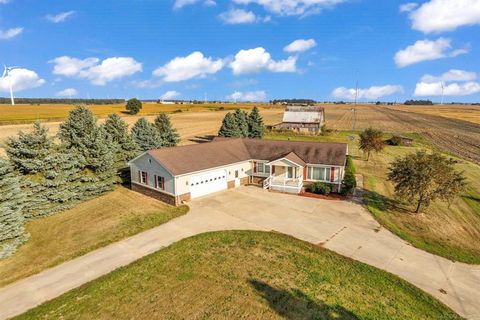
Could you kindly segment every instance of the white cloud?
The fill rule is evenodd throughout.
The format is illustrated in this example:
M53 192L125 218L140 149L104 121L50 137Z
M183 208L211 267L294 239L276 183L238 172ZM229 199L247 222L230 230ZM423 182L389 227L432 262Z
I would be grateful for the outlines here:
M10 0L0 0L0 4L6 4L10 2Z
M288 45L284 48L284 51L290 53L303 52L308 50L311 49L317 45L316 41L313 39L309 39L307 40L303 39L299 39L294 41Z
M94 85L104 85L109 82L120 79L124 77L129 76L142 71L142 64L129 57L114 57L108 58L100 62L99 58L87 58L83 60L66 56L62 56L49 61L54 64L53 74L71 77L87 79Z
M430 0L422 5L416 10L411 12L409 16L411 20L413 29L426 33L452 31L463 26L476 25L480 24L480 0Z
M403 87L399 85L387 85L383 86L373 86L369 88L363 89L358 89L358 94L357 99L376 99L391 95L397 93L403 92ZM345 99L354 100L356 95L356 88L350 88L340 87L335 89L332 93L332 97L339 99Z
M400 4L399 11L403 13L404 12L410 12L417 8L419 4L411 2L410 3L406 3L401 5Z
M480 83L476 82L455 83L445 84L441 82L436 82L430 83L424 82L420 82L416 84L416 88L414 94L416 96L442 96L442 91L444 96L463 96L475 94L480 92ZM441 88L443 84L443 89Z
M23 28L21 27L15 27L17 28L12 28L4 30L0 30L0 39L4 40L11 39L19 35L23 32Z
M38 87L44 84L45 80L41 79L34 71L22 68L14 69L10 72L9 77L0 78L0 92L9 92L9 86L10 80L15 93L16 92L29 89Z
M470 72L462 70L452 69L447 72L446 72L439 76L428 75L424 75L421 80L421 82L430 83L440 82L467 81L472 81L477 79L477 74L474 72Z
M284 60L280 60L276 61L272 59L270 54L262 47L251 49L241 50L236 54L234 60L230 63L230 67L233 71L234 75L257 73L262 71L281 72L296 72L296 65L297 57L290 57Z
M224 23L229 24L250 24L255 23L260 20L259 19L252 11L247 11L240 9L231 9L231 10L224 12L219 15L219 17Z
M262 6L266 10L272 13L283 16L302 15L309 15L318 13L327 8L332 8L338 4L345 2L347 0L231 0L237 4L247 5L253 3Z
M50 22L57 23L64 22L64 21L75 13L75 11L71 10L73 11L62 12L58 14L54 15L47 15L46 17Z
M222 59L215 60L210 57L206 57L200 52L196 51L185 57L176 57L165 65L154 70L153 75L163 78L164 81L169 82L174 82L183 81L199 77L205 77L210 74L215 74L223 68L224 64Z
M180 96L180 93L176 91L166 91L160 98L160 99L165 100L169 100L174 99Z
M456 49L452 50L451 39L440 38L434 41L428 40L420 40L404 49L397 52L394 58L395 62L398 67L405 67L409 65L425 61L435 60L450 57L455 57L462 54L468 53L469 49Z
M258 101L265 101L267 95L265 91L261 91L243 92L235 91L234 93L226 97L228 99L236 101L249 101L253 102Z
M72 88L68 88L66 89L65 89L56 93L57 96L64 97L70 97L75 96L79 93L78 92L76 89Z
M203 0L205 1L199 0L176 0L174 4L174 9L180 9L186 6L195 4L199 2L204 2L202 3L206 6L214 6L216 5L216 1L212 0Z

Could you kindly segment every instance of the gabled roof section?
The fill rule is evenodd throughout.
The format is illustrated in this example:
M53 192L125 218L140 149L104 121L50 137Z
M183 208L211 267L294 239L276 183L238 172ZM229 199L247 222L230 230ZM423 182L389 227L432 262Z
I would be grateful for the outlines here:
M284 160L284 159L291 163L302 167L306 165L306 164L296 153L292 152L290 152L282 157L271 161L270 163L272 164L278 161Z
M169 172L176 176L224 166L244 161L253 160L263 160L272 161L284 158L292 162L303 166L307 164L317 164L324 165L345 166L347 151L347 144L337 143L306 142L284 141L254 139L224 138L215 138L213 142L184 146L152 150L146 152L151 156Z

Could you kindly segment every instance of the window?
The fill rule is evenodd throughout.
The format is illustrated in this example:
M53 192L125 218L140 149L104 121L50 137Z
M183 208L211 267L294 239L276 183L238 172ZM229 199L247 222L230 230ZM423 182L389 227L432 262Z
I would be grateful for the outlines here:
M293 178L293 167L287 167L287 178L289 178L289 179Z
M157 180L156 185L158 189L165 190L165 178L160 176L156 176Z
M258 163L257 166L257 170L259 173L263 173L264 171L264 163Z
M271 167L268 165L264 163L260 162L255 162L254 165L256 168L256 173L265 174L270 174L271 170Z
M238 178L239 177L239 173L237 169L235 172L235 178Z
M329 181L330 179L330 168L312 167L308 167L307 177L309 180L324 181Z
M147 172L143 171L140 171L139 173L140 183L144 184L148 184L148 177Z

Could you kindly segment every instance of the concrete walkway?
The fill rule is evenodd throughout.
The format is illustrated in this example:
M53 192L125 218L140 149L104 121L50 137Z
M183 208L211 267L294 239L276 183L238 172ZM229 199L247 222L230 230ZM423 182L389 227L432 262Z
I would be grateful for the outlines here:
M253 187L241 187L190 202L190 213L158 227L95 251L0 289L0 319L12 317L112 271L184 238L209 231L232 230L257 230L281 232L312 243L320 245L344 255L388 271L399 276L436 297L461 315L471 319L480 319L480 266L472 266L460 263L455 263L420 250L413 247L381 227L362 206L351 202L339 201L327 201L269 192Z

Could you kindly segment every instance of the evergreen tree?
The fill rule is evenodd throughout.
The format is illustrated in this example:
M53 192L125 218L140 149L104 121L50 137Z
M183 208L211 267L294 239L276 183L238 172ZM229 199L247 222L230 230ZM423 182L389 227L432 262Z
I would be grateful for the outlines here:
M249 131L249 137L252 138L263 138L265 131L265 126L263 122L263 119L260 114L259 109L255 106L252 110L248 117Z
M145 118L140 118L134 125L132 129L132 137L142 152L143 151L147 151L153 149L157 149L162 147L162 140L159 132L156 126L147 121Z
M24 219L21 212L24 197L20 188L19 177L15 174L14 169L10 162L0 157L0 259L8 256L15 252L16 248L28 239L28 235L25 233L24 226Z
M114 151L114 159L116 168L120 169L126 167L126 163L130 160L134 158L138 153L138 147L128 131L128 126L122 118L116 114L112 114L108 116L104 126L104 128L110 139L113 143L115 148Z
M222 125L218 133L218 136L223 137L242 137L242 134L239 127L234 115L230 114L232 113L227 113L223 120Z
M24 174L35 173L41 170L45 159L49 154L50 150L53 146L53 139L48 137L48 130L37 122L34 124L33 131L29 133L20 132L18 137L11 137L7 140L6 147L6 151L9 158L17 170Z
M249 137L249 133L248 116L245 112L239 109L236 109L234 116L242 136L242 137L247 138Z
M176 130L172 125L169 116L165 113L161 113L155 118L154 124L158 130L161 138L163 147L171 147L175 146L179 143L180 139L178 134Z

